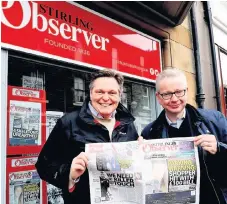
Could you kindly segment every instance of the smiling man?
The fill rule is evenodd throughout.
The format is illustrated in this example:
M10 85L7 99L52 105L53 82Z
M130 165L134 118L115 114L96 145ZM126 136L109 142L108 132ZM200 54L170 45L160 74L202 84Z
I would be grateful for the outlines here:
M36 166L38 173L42 179L62 189L64 201L65 204L90 204L90 194L87 167L88 160L86 155L84 152L86 143L90 143L121 142L137 140L138 135L134 125L134 118L126 108L120 103L120 99L123 89L123 76L112 71L99 71L93 75L90 84L90 96L84 103L80 111L74 111L63 116L57 123L50 135L39 156Z
M227 187L227 122L224 116L220 112L213 110L197 109L187 103L188 95L188 89L186 77L183 72L177 69L167 69L161 72L156 81L156 95L157 99L164 109L157 119L152 123L150 123L142 132L143 139L158 139L162 138L185 137L195 136L194 144L199 147L200 171L200 204L226 204L223 194L223 192Z

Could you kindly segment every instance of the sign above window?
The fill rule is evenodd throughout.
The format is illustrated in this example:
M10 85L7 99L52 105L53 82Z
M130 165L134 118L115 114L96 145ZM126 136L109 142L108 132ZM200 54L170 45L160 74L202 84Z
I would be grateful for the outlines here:
M150 81L154 81L161 70L160 41L135 30L75 3L57 1L47 2L39 1L35 2L23 1L3 1L2 4L2 17L1 21L2 31L2 46L8 48L31 53L91 67L98 69L107 68L116 70L121 72L128 76Z

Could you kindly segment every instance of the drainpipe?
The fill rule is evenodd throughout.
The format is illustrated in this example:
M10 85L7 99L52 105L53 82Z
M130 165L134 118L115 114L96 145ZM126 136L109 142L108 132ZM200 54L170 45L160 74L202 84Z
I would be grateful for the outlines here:
M213 68L214 81L215 89L215 95L217 106L217 110L220 111L221 111L220 93L219 86L218 74L217 63L215 49L214 43L214 39L212 25L212 21L211 10L209 4L209 2L205 1L204 3L203 1L204 11L204 16L206 23L207 21L209 35L211 51L212 62Z
M198 38L197 26L195 14L195 10L194 5L193 5L190 11L191 22L192 32L193 42L194 54L195 62L196 80L197 93L196 96L196 101L199 108L204 108L205 94L203 93L202 82L201 70L200 57L199 47Z

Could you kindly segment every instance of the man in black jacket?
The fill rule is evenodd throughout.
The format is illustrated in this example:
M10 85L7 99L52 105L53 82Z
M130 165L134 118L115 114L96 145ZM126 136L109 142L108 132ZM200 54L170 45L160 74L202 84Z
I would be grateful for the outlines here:
M93 75L89 88L90 88L90 101L89 97L84 103L80 111L74 111L63 116L57 123L50 135L39 156L36 166L38 172L41 178L42 179L62 189L65 204L90 204L90 197L88 173L86 168L88 161L86 154L84 152L86 143L123 142L137 140L138 136L137 132L133 123L135 119L125 107L119 103L121 94L123 90L123 76L112 71L101 71Z
M156 81L156 95L157 99L164 109L157 119L144 128L142 135L144 139L154 139L178 137L185 137L196 136L194 142L199 148L200 170L200 204L223 204L227 203L223 194L227 187L227 122L224 116L220 112L213 110L197 109L187 103L188 90L186 77L183 72L177 69L168 69L161 72Z

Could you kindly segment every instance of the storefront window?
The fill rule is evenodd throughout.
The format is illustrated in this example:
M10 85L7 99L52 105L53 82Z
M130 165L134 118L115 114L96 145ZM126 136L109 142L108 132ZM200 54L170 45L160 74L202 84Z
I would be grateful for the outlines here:
M225 87L226 89L227 87L227 54L223 52L220 52L221 69L222 72L223 84Z
M227 87L225 88L224 89L224 93L226 108L227 106Z
M74 80L74 103L72 104L82 106L83 103L85 98L85 89L84 80L80 78L75 77Z
M127 108L128 108L127 101L128 101L127 98L127 94L128 96L127 91L127 87L124 86L123 91L121 98L121 103Z
M136 119L135 123L138 133L141 134L141 132L146 125L156 119L157 115L156 110L155 91L156 90L152 87L144 85L133 83L132 84L132 93L131 102L130 107L131 105L131 111L133 115ZM142 93L142 98L141 96Z
M226 111L226 115L227 113L227 53L226 53L222 51L220 53L220 58L221 72L223 85L224 93L224 103L226 104L224 104Z
M40 77L36 76L36 73L32 72L31 71L31 76L29 76L23 75L22 78L22 86L26 88L31 88L41 90L45 90L44 83L43 84L44 78L44 76L40 75L38 76Z
M41 181L35 169L34 164L37 160L37 157L41 147L48 138L58 119L63 116L66 112L70 112L74 110L80 109L85 99L89 94L90 73L84 72L84 68L79 67L70 67L63 65L54 64L48 61L46 62L20 56L9 54L8 63L8 105L7 116L9 127L7 154L16 155L15 152L22 154L23 158L18 156L7 158L7 163L13 165L19 159L31 159L30 169L24 172L32 172L33 177L29 182L35 185L40 185ZM132 114L136 119L134 123L139 135L146 125L156 119L158 112L158 107L155 100L155 91L153 86L142 83L137 83L126 79L123 90L121 102ZM47 190L47 203L52 202L52 194L57 194L60 199L61 190L48 183L44 183L42 188ZM8 178L15 174L19 175L21 170L15 164L11 169L7 169ZM10 181L7 185L11 186L15 185L14 181ZM24 186L28 180L23 180ZM30 154L35 157L30 158ZM14 202L10 200L9 203Z
M45 90L46 96L46 111L52 111L65 113L70 112L81 107L85 99L89 93L90 73L79 71L80 67L76 70L58 66L54 64L45 63L29 60L15 56L9 56L9 66L8 83L9 85L40 90ZM146 125L156 119L157 115L157 105L155 99L155 92L154 87L138 83L131 82L125 81L121 102L132 114L136 118L135 125L137 128L139 134ZM21 121L14 121L19 124Z

